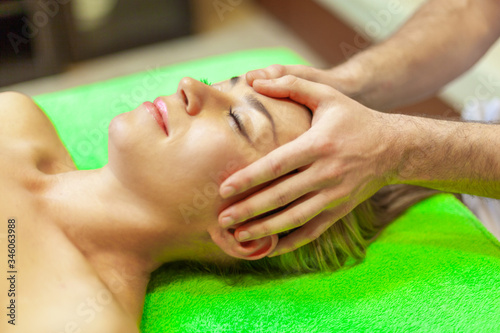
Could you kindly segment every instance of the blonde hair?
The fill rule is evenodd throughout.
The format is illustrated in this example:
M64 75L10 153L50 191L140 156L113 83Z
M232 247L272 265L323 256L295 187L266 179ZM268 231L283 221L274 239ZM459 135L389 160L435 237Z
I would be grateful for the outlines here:
M266 276L337 270L345 265L348 259L353 259L351 263L356 264L364 259L368 245L374 240L380 231L412 205L438 192L437 191L410 185L392 185L383 188L373 196L359 205L350 213L335 223L317 239L291 252L271 258L267 257L254 261L240 260L230 264L214 263L188 263L189 268L204 272L215 273L226 277L246 273ZM182 267L186 268L187 263L183 263Z

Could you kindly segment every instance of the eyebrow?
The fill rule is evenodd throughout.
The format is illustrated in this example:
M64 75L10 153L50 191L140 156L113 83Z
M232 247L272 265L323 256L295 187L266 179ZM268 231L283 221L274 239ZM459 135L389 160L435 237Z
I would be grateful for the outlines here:
M246 95L245 98L248 103L255 109L263 114L269 121L271 123L273 135L273 139L275 143L277 143L276 134L275 124L273 119L271 115L265 106L255 97L251 95Z
M275 124L273 119L270 113L266 107L255 97L251 95L246 95L245 100L255 109L263 114L270 122L272 127L273 137L275 144L277 143L276 134ZM230 79L231 88L233 87L240 81L241 77L239 76L235 76ZM247 133L245 136L249 142L251 141Z

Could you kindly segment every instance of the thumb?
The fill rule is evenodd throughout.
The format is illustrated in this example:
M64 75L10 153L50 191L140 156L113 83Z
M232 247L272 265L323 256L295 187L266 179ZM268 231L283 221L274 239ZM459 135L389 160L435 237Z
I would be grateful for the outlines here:
M281 65L273 65L266 68L262 69L253 70L246 73L245 76L247 83L251 86L252 86L254 81L256 80L263 79L269 79L278 78L282 76L286 75L286 67Z
M322 84L305 80L291 75L287 75L280 78L269 80L254 80L253 87L256 92L275 98L289 98L298 103L306 106L314 112L320 105L327 100L330 102L341 94L336 90L329 86Z

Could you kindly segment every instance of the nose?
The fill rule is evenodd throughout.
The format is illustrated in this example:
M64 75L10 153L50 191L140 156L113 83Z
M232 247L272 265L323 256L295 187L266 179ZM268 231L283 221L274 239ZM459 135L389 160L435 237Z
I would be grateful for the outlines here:
M219 90L212 88L205 84L194 79L189 77L185 77L180 81L178 86L177 93L186 105L186 110L189 115L194 116L200 113L203 109L207 108L209 103L214 104L223 100L222 94Z

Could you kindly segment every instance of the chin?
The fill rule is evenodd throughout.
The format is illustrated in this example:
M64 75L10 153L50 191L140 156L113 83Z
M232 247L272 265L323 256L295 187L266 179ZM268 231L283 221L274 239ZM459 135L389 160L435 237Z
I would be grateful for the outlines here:
M144 123L143 124L133 111L121 114L111 120L108 130L108 157L111 158L114 154L123 155L120 159L130 162L130 159L147 158L145 155L146 153L154 143L154 137L150 135L149 136L150 130Z
M109 126L108 135L108 165L118 178L128 183L127 179L137 177L137 170L134 170L139 167L136 162L141 158L139 153L140 151L139 143L133 129L133 122L130 121L129 113L125 113L113 118Z
M124 113L117 116L112 119L108 128L108 144L109 154L111 154L111 148L121 150L121 148L130 144L130 135L127 135L127 133L130 133L130 126L126 121L128 113Z
M107 166L121 183L126 185L131 191L138 194L143 198L149 201L158 201L161 193L159 192L164 186L165 179L158 180L155 175L165 174L165 163L158 163L158 150L152 147L159 146L156 136L148 135L147 130L141 130L141 123L129 112L113 118L109 126L108 143L108 162Z

